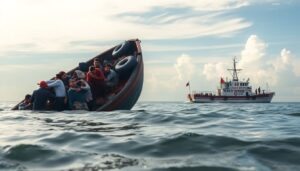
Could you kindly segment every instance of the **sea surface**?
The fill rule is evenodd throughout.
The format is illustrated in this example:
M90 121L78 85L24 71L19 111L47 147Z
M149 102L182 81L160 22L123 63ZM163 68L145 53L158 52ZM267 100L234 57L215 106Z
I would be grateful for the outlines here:
M223 171L300 171L300 103L240 104L193 104L182 102L138 102L131 111L96 112L76 111L52 112L13 111L9 109L15 104L0 102L0 170L26 170L90 171L107 170L146 171Z

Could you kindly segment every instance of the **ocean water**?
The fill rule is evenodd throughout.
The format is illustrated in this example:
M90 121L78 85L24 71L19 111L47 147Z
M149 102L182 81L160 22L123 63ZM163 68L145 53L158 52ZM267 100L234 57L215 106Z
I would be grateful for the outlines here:
M194 171L293 171L300 170L300 103L241 104L192 104L181 102L140 102L130 111L96 112L77 111L51 112L11 111L10 108L15 104L0 102L0 170L36 170L87 171L112 170L141 171L145 170L162 171L179 171L183 170Z

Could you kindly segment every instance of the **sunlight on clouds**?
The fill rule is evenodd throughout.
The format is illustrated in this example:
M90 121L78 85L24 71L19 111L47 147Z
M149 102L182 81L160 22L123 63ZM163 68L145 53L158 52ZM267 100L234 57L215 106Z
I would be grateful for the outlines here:
M276 71L280 71L286 69L287 66L288 68L288 65L291 65L291 52L285 48L283 49L282 49L279 57L274 61L273 61L272 65L273 65Z
M267 48L267 44L262 40L255 35L251 35L248 39L246 43L244 48L241 53L241 59L239 65L239 66L244 67L245 67L252 63L256 62L261 61L261 60L265 54L265 49Z
M246 42L244 48L241 52L240 60L238 60L237 68L242 68L243 70L240 75L240 79L245 78L245 79L250 78L252 85L257 86L265 85L267 83L274 87L280 85L289 84L300 78L296 78L299 74L299 70L297 70L299 62L297 60L293 59L290 51L286 49L282 49L279 56L274 58L267 58L266 49L268 47L266 42L265 42L256 35L251 35ZM208 81L214 81L218 80L220 76L224 76L224 73L226 73L226 68L232 68L232 62L228 57L228 62L208 63L204 65L203 73Z
M80 0L63 0L59 1L51 0L38 1L28 0L11 0L9 1L0 1L0 36L2 41L0 43L0 56L9 51L71 51L81 47L76 47L70 45L70 41L87 40L93 41L98 40L121 40L138 37L141 39L175 39L188 38L213 35L214 36L221 36L230 35L239 30L249 27L251 24L242 18L234 17L223 17L224 12L248 5L247 1L243 0L228 1L224 0L218 1L206 1L202 0L198 1L168 0L158 2L153 0L139 1L131 0L127 1L115 0L103 0L99 1L95 0L86 1ZM181 13L174 13L173 10L188 8L187 12ZM20 45L30 44L33 46L20 46ZM158 9L165 9L162 11L155 11ZM96 49L96 47L91 47L91 49ZM86 46L86 50L90 50Z
M212 80L216 82L218 80L217 78L223 77L225 76L227 72L226 71L227 68L229 68L227 63L219 62L215 62L217 63L209 63L204 65L204 68L202 73L204 74L207 80Z
M194 65L192 60L188 55L184 54L177 58L176 64L174 66L177 72L178 80L179 81L185 80L184 81L190 80L195 72L195 65Z
M185 54L183 54L178 57L171 60L169 60L169 64L162 66L152 65L151 66L152 62L149 63L145 62L145 79L144 90L142 98L143 100L154 99L181 99L185 97L185 86L186 82L190 80L196 76L197 70L196 65L192 58Z

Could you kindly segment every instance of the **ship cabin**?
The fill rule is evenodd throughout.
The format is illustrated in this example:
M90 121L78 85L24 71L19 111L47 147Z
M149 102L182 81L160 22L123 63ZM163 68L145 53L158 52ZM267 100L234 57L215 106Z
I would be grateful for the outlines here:
M251 96L252 94L252 86L250 86L248 81L244 82L234 81L227 81L222 84L221 83L221 88L219 89L217 94L220 96Z

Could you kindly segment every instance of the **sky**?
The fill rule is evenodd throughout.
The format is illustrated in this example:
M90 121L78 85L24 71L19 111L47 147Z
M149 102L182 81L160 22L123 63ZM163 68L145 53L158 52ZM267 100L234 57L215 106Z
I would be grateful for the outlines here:
M215 91L219 84L220 77L231 79L230 73L226 69L232 67L232 60L235 56L238 61L237 67L243 69L239 76L241 80L249 78L253 89L259 87L277 92L273 101L291 102L300 101L300 21L300 1L292 0L220 0L216 1L198 0L125 0L12 0L0 0L0 101L18 101L24 98L24 95L38 88L36 83L42 80L46 80L52 77L61 70L67 71L77 66L79 62L85 61L108 49L128 39L139 38L142 42L142 47L145 69L143 90L139 101L185 101L188 90L185 84L190 81L191 91Z

